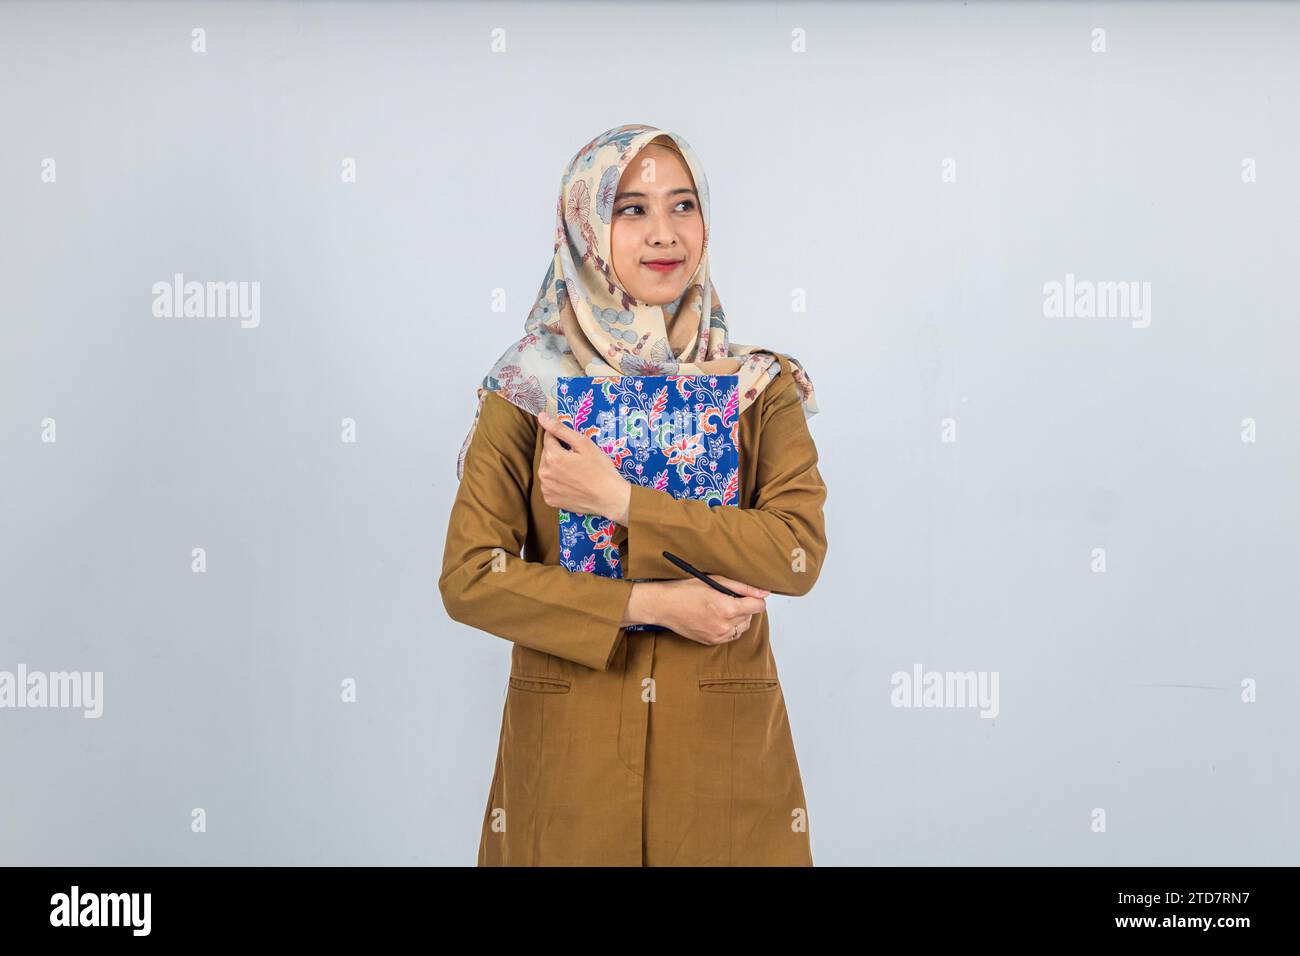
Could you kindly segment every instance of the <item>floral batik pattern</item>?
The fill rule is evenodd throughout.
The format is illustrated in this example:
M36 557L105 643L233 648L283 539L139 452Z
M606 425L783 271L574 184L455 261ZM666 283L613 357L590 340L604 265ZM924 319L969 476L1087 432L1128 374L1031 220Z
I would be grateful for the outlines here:
M738 375L681 375L647 376L558 377L558 419L598 445L628 482L667 492L675 498L702 500L710 506L739 506L739 449L740 386ZM624 577L619 551L613 541L617 524L606 517L559 510L560 564L574 573L592 573L614 578ZM655 625L629 625L626 630L665 630Z

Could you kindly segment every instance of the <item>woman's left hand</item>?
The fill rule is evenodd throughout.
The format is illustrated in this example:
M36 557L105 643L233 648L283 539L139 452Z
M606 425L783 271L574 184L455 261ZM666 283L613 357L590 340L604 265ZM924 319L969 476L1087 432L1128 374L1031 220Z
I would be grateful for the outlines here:
M612 460L589 438L542 411L537 419L545 431L538 475L544 500L550 506L577 513L602 516L622 524L626 524L631 485L619 473ZM567 451L560 443L562 438L572 449Z

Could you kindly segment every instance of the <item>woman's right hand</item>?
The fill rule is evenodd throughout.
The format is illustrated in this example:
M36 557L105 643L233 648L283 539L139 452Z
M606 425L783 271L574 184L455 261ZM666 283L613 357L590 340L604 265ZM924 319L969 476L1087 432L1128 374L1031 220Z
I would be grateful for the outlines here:
M749 629L752 617L765 611L765 599L771 592L716 574L708 574L709 578L743 596L734 598L717 591L693 577L673 581L650 582L654 590L651 606L655 624L661 625L681 636L705 645L717 645L737 639Z

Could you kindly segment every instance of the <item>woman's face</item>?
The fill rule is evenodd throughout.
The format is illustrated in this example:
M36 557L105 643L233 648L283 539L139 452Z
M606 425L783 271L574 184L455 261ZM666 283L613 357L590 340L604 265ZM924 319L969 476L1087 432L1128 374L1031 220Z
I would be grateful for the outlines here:
M704 226L693 181L679 152L653 143L639 151L621 176L615 198L611 226L612 265L622 287L635 298L650 305L666 305L681 296L699 264L703 250Z

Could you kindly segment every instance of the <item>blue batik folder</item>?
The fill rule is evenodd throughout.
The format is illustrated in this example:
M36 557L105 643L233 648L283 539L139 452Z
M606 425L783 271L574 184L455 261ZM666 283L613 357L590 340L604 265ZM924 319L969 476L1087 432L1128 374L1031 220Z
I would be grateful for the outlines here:
M677 375L655 376L628 375L588 377L559 376L557 380L558 418L596 443L611 459L628 482L669 492L673 497L701 500L712 506L739 506L739 377L735 375ZM618 548L612 543L617 524L604 517L559 510L560 563L571 572L598 574L619 579L624 576ZM666 630L654 624L629 625L626 630Z

